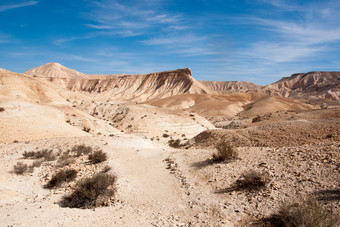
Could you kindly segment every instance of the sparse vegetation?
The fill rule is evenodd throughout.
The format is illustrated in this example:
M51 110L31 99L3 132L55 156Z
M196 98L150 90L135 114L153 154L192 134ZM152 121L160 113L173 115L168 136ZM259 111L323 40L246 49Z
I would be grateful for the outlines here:
M111 174L103 173L99 173L90 178L87 178L77 183L76 188L72 194L63 197L60 203L61 207L80 208L90 208L107 205L107 202L110 197L114 195L115 191L114 183L116 182L116 176Z
M268 173L264 172L260 172L252 170L242 174L240 178L236 181L236 187L239 189L254 191L257 191L263 188L265 188L270 181L270 179Z
M307 197L309 198L304 198L291 203L285 202L283 203L277 216L285 226L294 227L306 226L311 227L318 227L322 226L329 227L337 227L340 223L340 219L339 215L334 214L332 211L327 209L320 203L312 197Z
M212 160L215 162L222 162L230 160L237 158L238 154L237 150L234 148L228 143L224 141L222 142L216 146L217 152L212 154Z
M61 170L54 174L52 178L50 180L45 187L46 188L52 188L60 186L63 182L69 182L76 178L77 174L77 171L73 169L68 169L66 170Z
M43 149L45 150L38 151L36 152L32 151L28 152L26 150L23 154L24 158L27 159L29 158L34 159L42 159L42 158L46 161L51 161L55 160L56 157L55 156L53 153L53 151L51 150Z
M13 166L13 172L18 175L22 175L29 169L27 164L21 163L23 162L18 162L17 164Z
M181 140L179 139L173 140L175 139L172 139L168 141L169 145L170 146L176 148L182 147L181 146Z
M79 145L75 145L71 150L71 152L73 152L76 157L78 157L82 155L86 155L92 152L93 150L93 148L89 146L87 146L83 144Z
M31 169L33 173L33 169L37 167L40 167L43 161L41 160L36 160L30 165L30 169Z
M58 166L56 167L61 167L61 168L69 165L75 162L75 159L74 158L70 156L68 152L65 153L61 156L59 158L56 164Z
M102 170L102 171L100 172L105 173L109 172L112 168L110 166L106 165Z
M164 138L168 138L169 136L169 135L165 133L162 135Z
M83 127L83 131L88 132L86 133L90 132L91 129L87 127Z
M0 107L0 112L4 112L6 110L2 107Z
M262 120L261 116L257 116L252 119L252 123L254 123L258 122Z
M88 158L89 160L92 164L96 164L107 160L107 154L105 153L101 150L97 150L93 152L94 153L89 154Z

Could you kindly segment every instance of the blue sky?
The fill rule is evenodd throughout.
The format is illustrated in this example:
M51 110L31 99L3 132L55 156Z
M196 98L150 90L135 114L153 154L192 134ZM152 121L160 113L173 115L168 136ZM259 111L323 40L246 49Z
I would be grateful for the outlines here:
M32 68L51 62L59 62L65 66L87 74L146 73L190 67L195 78L201 80L220 80L224 81L237 80L251 81L262 85L271 83L297 72L322 71L340 71L340 1L336 0L301 1L267 0L107 0L92 1L88 0L0 0L0 67L20 73Z

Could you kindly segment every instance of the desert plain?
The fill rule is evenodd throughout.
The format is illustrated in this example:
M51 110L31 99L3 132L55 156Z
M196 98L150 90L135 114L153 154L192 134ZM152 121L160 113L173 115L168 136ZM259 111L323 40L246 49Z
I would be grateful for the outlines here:
M293 74L267 86L241 81L197 81L189 68L163 72L137 75L87 75L55 63L49 63L20 74L0 68L0 226L270 226L285 202L292 202L301 207L299 199L312 197L326 209L331 210L334 217L340 213L340 72L314 72ZM98 173L109 173L115 177L114 185L108 187L113 192L93 206L69 207L61 202L65 196L71 195L81 181ZM46 187L58 170L74 170L78 173L72 181L61 182L57 187ZM106 154L106 159L98 163L91 162L86 153L74 154L79 146L90 147L92 152L100 150ZM220 144L225 144L224 149L233 149L233 156L223 160L215 158ZM51 156L33 159L30 155L44 150ZM19 162L29 168L21 172L15 168ZM254 182L246 183L249 176Z

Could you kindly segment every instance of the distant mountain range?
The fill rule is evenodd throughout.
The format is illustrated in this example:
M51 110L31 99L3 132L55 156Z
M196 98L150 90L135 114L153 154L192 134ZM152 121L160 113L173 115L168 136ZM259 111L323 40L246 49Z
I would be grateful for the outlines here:
M289 77L285 77L274 83L264 86L257 85L251 82L239 81L198 81L193 78L190 68L146 74L130 75L121 74L117 75L88 75L68 68L56 63L49 63L30 70L24 73L34 77L43 78L63 86L73 91L79 91L93 93L106 93L107 97L112 97L141 102L157 98L159 99L182 94L214 94L221 93L223 94L236 92L245 93L255 92L257 93L262 92L271 96L277 96L290 97L298 99L304 98L332 100L339 101L340 93L340 72L314 72L293 74Z

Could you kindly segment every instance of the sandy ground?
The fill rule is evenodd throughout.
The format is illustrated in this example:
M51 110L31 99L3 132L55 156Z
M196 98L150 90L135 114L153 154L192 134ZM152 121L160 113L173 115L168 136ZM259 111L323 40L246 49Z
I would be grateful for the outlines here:
M170 226L195 224L214 225L216 221L209 210L210 195L203 192L199 200L206 201L199 206L192 206L197 198L195 194L190 194L182 181L168 170L165 160L171 152L167 146L131 135L120 135L113 137L92 137L53 139L47 139L24 143L17 143L1 146L1 176L0 186L1 194L0 217L3 226L94 226ZM101 148L109 154L108 164L118 176L118 189L114 204L109 207L97 208L93 210L61 208L57 203L65 193L61 190L47 190L42 187L42 179L45 174L52 174L42 172L44 167L36 168L34 173L21 176L11 173L14 164L18 161L28 161L21 158L24 151L36 150L36 148L66 149L75 144L82 143ZM218 225L228 224L224 221L220 220Z

